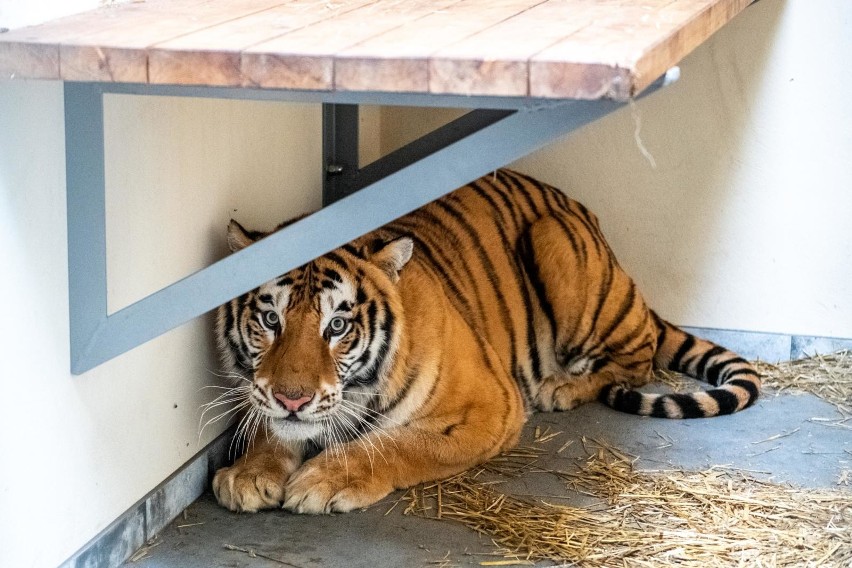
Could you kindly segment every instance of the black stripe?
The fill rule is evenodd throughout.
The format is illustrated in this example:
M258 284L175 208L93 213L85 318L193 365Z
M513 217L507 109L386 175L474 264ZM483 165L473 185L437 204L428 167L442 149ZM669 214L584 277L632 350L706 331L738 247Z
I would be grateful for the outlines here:
M356 373L360 372L369 360L372 354L371 348L375 337L374 331L375 329L376 305L374 301L370 301L367 305L365 310L362 310L354 319L356 323L360 324L362 338L367 344L363 352L348 368L358 365Z
M548 186L542 187L542 191L545 203L549 208L553 219L559 224L570 244L575 256L579 257L582 264L585 265L588 260L588 251L585 239L571 226L569 226L569 221L575 220L570 211L561 206L555 194L558 193L565 197L560 191ZM555 204L551 203L555 200Z
M337 283L342 283L343 279L339 273L333 269L329 268L325 268L322 270L322 274L333 281Z
M532 213L533 218L537 219L541 217L541 212L528 191L527 184L525 184L523 179L519 179L518 173L508 170L498 170L497 174L500 179L512 189L514 194L521 195ZM528 181L532 181L530 177Z
M223 315L224 313L223 331L224 335L228 335L230 332L234 324L234 317L233 312L235 305L235 301L230 301L227 305L223 305L221 308Z
M681 371L681 364L683 357L695 346L695 340L694 336L687 334L685 339L672 358L668 366L669 370Z
M546 295L545 287L541 279L531 242L529 242L530 237L528 233L520 239L519 254L528 279L533 288L537 299L550 325L554 341L557 331L557 324L553 307Z
M711 389L705 393L715 400L719 408L718 415L724 415L731 414L737 410L738 402L736 395L729 391L724 389Z
M650 313L657 329L657 350L664 344L667 336L667 326L665 322L651 309Z
M744 364L748 365L748 362L738 356L735 356L727 360L715 364L705 371L704 375L710 384L716 386L720 384L720 378L723 372L732 364ZM726 373L726 379L728 376Z
M749 400L746 402L745 407L750 406L759 396L759 389L755 382L744 379L734 379L725 383L726 385L737 386L746 390L749 394Z
M518 217L521 213L516 205L503 190L506 186L501 182L498 186L488 175L474 182L469 186L478 196L487 202L500 218L496 222L496 227L500 234L502 245L523 301L526 313L526 332L528 353L530 360L532 376L539 381L542 377L541 364L535 326L535 316L533 299L528 280L525 275L523 259L519 259L519 252L518 242L512 243L504 228L510 225L508 215L511 220L513 234L520 235L524 229L526 223ZM531 400L528 385L522 384L522 393L527 401ZM497 201L497 197L502 202L502 206Z
M375 383L380 379L379 374L389 354L390 348L395 332L396 319L388 304L385 302L382 303L384 318L382 322L377 324L376 329L382 331L384 336L381 344L367 372L357 380L358 383L366 385Z
M610 259L607 263L607 273L605 283L599 288L600 292L598 295L596 307L592 317L591 323L588 328L582 340L578 341L573 341L574 344L582 346L586 344L592 335L598 328L598 321L606 299L611 288L614 277L615 269Z
M346 243L341 248L350 254L360 259L364 258L360 251L356 247L350 243Z
M520 296L523 303L525 316L525 332L527 344L527 355L530 362L532 377L541 378L541 367L535 331L533 305L529 290L527 286L511 242L504 227L507 223L505 217L493 197L484 191L477 194L487 202L498 218L493 218L493 224L499 235L506 262L513 277L516 289ZM526 378L526 371L521 364L515 371L515 378L521 380ZM516 361L521 358L516 354ZM452 194L449 199L455 199Z
M500 307L499 312L503 329L509 340L510 358L509 368L515 371L518 365L517 342L514 332L515 327L503 290L503 283L477 231L465 218L462 213L446 200L442 200L434 203L452 217L467 235L474 245L474 252L483 267L495 293L496 300Z
M649 415L653 417L664 418L668 418L669 416L665 406L666 395L660 395L653 403L651 411Z
M760 376L754 369L750 367L732 370L725 373L724 379L726 382L731 380L731 378L740 375L747 375L759 378Z
M613 402L610 406L617 411L632 414L639 414L643 395L637 391L618 385ZM599 395L599 399L608 404L608 398L612 389L617 386L608 385L608 388L603 389Z
M325 254L322 258L330 261L336 264L346 271L350 270L349 266L345 259L335 252L333 251Z
M403 386L396 395L394 399L388 402L387 404L380 407L382 413L387 414L396 408L406 397L416 381L419 370L419 366L415 366L407 370L405 377Z
M398 221L400 225L413 225L416 230L418 222L424 223L426 228L419 237L412 237L417 245L440 274L439 284L448 286L452 292L449 296L453 303L457 300L466 306L467 310L462 312L468 322L474 322L479 329L484 329L485 306L474 284L475 280L470 267L464 262L455 262L443 252L447 250L464 250L459 237L438 217L427 209L420 209L405 218ZM467 295L462 293L458 285L465 280L469 283L467 287L470 291L477 308L473 310ZM434 235L436 228L439 241L432 246L428 246L424 238L425 234ZM454 272L459 276L450 275L450 270ZM449 246L442 240L449 239Z
M713 346L712 348L707 350L700 358L696 365L696 375L700 378L708 376L704 373L708 370L706 368L709 361L712 357L725 353L727 350L719 346ZM714 364L714 368L718 366L718 364ZM716 381L710 384L717 384Z
M690 394L670 394L663 397L667 397L678 405L681 410L683 418L698 418L705 417L705 414L695 397Z
M629 311L633 308L636 303L636 287L634 283L630 281L629 291L623 300L615 317L611 320L603 333L598 335L600 345L608 345L610 337L619 326L623 324Z

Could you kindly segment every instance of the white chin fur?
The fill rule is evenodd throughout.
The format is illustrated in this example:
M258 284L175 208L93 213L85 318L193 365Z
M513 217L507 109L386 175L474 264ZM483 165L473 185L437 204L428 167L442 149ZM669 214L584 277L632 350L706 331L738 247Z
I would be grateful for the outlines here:
M323 428L320 423L312 422L296 422L279 419L275 419L270 422L273 433L278 437L283 440L301 441L316 438L323 432Z

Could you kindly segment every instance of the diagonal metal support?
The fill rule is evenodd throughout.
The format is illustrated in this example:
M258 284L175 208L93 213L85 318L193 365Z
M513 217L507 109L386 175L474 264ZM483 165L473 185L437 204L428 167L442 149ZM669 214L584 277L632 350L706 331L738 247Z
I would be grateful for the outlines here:
M563 101L524 107L515 111L473 112L407 147L402 153L388 156L361 171L362 188L286 228L109 316L106 309L106 281L102 88L95 85L66 83L66 139L69 233L69 263L72 373L78 374L143 343L353 239L407 213L479 177L517 159L623 106L613 101Z

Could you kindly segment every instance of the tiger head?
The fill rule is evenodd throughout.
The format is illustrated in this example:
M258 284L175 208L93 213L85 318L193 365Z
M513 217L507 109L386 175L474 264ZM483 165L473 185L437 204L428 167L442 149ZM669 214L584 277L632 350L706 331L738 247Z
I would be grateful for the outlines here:
M225 365L240 377L247 407L280 438L292 440L315 440L354 432L369 416L368 402L381 391L398 352L405 323L398 286L399 272L412 256L413 242L407 236L387 240L362 238L268 282L220 307L217 320L217 336ZM228 243L233 252L267 235L246 230L233 220L228 227Z

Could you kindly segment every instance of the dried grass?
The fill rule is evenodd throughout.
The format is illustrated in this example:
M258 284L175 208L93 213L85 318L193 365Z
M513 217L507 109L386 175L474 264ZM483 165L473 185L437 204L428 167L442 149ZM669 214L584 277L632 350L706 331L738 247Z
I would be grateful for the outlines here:
M726 468L697 472L674 470L651 472L636 471L632 459L604 443L588 444L589 458L573 472L548 471L564 479L571 490L598 498L600 505L584 508L550 504L541 500L524 499L499 492L490 473L513 477L532 471L543 471L534 464L544 450L535 447L519 448L468 472L437 483L415 487L402 498L409 503L404 513L457 521L491 538L500 553L512 561L545 560L576 563L584 567L612 567L681 566L706 568L736 566L814 566L837 567L852 565L852 497L849 492L830 490L809 490L763 482Z
M763 387L779 394L783 392L813 394L833 404L844 417L852 417L852 351L843 350L835 353L823 355L819 354L801 359L774 364L757 361L752 362L756 369L761 375ZM695 388L686 376L679 373L659 369L654 371L655 382L663 384L675 392L681 392Z
M482 565L522 564L540 560L574 563L587 568L673 566L710 568L734 566L789 567L852 567L852 496L848 489L850 470L841 471L837 490L804 489L757 480L741 470L718 468L696 472L680 470L636 471L633 458L604 443L583 441L588 454L586 461L570 472L542 469L538 462L549 450L542 446L562 433L536 429L532 446L517 448L465 473L443 481L410 489L397 503L406 502L405 513L431 518L453 520L491 538L503 560L481 562ZM843 416L841 424L852 418L852 352L843 351L779 364L755 363L767 389L815 394L834 405ZM591 507L570 507L503 493L496 489L501 480L536 472L559 476L572 491L595 498L599 504ZM681 374L662 371L655 378L677 392L692 388ZM782 433L760 442L780 439L796 431ZM558 454L571 444L570 440L559 447Z
M845 350L831 354L819 355L775 365L759 362L755 363L756 368L762 374L764 387L780 392L811 393L831 403L846 417L852 417L852 352Z

